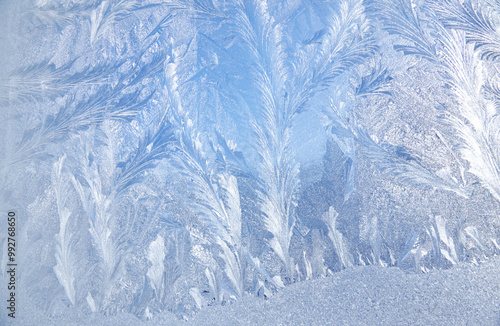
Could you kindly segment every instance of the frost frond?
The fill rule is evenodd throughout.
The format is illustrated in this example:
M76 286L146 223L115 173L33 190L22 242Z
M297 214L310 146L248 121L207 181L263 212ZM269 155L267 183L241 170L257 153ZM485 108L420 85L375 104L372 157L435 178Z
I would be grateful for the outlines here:
M164 240L162 236L158 235L156 239L150 243L148 250L148 254L147 258L151 264L150 268L148 270L147 275L150 279L154 290L158 297L161 292L165 268L164 264L165 256L166 256Z
M192 16L197 19L201 19L214 22L220 24L227 19L227 15L224 13L223 8L219 8L219 4L211 0L206 1L196 0L170 0L168 1L164 1L162 4L171 10L174 14L180 12L186 13Z
M479 5L474 6L471 1L444 0L438 4L437 3L432 6L438 17L443 23L445 27L462 31L466 33L467 41L473 43L475 47L479 52L482 59L496 61L500 59L500 36L499 27L494 22L490 11Z
M299 83L292 92L290 105L291 109L290 115L298 113L303 110L307 102L318 92L324 90L330 86L338 76L351 69L355 66L363 62L373 54L376 48L374 41L371 35L371 26L369 20L366 18L362 1L351 0L342 2L338 11L333 10L328 19L329 23L326 28L313 38L317 39L317 45L311 45L308 41L301 51L301 56L310 59L303 59L295 65L295 75L299 76Z
M379 65L378 65L372 69L369 75L362 77L359 85L355 91L357 96L367 96L371 95L380 94L391 95L391 89L389 86L392 79L388 72L387 68L383 68Z
M292 277L293 269L288 251L295 223L294 210L296 203L296 196L298 189L298 165L292 161L290 146L290 129L294 114L293 109L287 102L286 82L290 77L291 69L285 63L286 55L284 50L283 33L282 27L270 14L267 2L243 1L237 1L232 8L231 25L236 34L250 52L254 68L252 74L259 97L260 111L252 124L253 130L257 138L255 147L260 158L257 170L260 188L257 192L259 199L264 224L267 230L273 234L273 238L269 240L269 244L283 262L289 276Z
M193 213L199 218L207 232L207 239L210 244L221 250L219 256L224 263L224 272L230 281L237 298L244 293L244 267L240 257L242 248L241 229L241 211L238 184L237 178L230 173L232 169L230 165L236 163L243 164L244 160L233 147L220 134L216 132L217 137L210 140L197 129L197 125L190 119L191 107L185 106L182 101L178 70L181 57L172 44L172 49L166 69L165 83L170 108L167 112L167 116L175 131L174 135L175 139L174 150L169 159L171 166L175 168L184 181L185 188L179 194L188 204ZM217 271L207 267L206 274L217 300L222 300L222 289ZM204 146L207 142L212 146Z
M120 170L115 179L114 191L116 192L116 196L120 196L132 185L140 182L144 179L146 171L156 167L158 161L168 156L174 148L175 137L173 128L169 122L165 120L160 122L159 126L155 126L156 131L150 132L140 142L137 148L127 161L121 162L117 164L117 169Z
M356 129L356 140L361 146L363 152L381 171L390 175L401 181L419 186L431 187L443 190L454 192L460 196L467 197L465 190L457 181L450 178L445 179L434 173L427 168L417 159L412 155L402 146L395 146L385 142L376 142L369 136L367 132L360 128Z
M118 23L118 22L127 18L135 11L141 9L140 2L139 0L134 0L130 1L126 0L105 0L100 3L98 7L92 10L88 13L88 17L90 24L90 43L93 44L100 38L110 29Z
M327 225L328 229L328 236L332 242L336 253L341 264L342 268L346 268L354 266L354 260L352 256L349 251L345 238L340 231L337 230L336 225L336 221L338 214L334 208L335 207L330 206L329 211L323 215L323 219Z
M485 84L485 74L482 62L477 59L472 45L466 43L464 32L458 31L451 31L443 42L444 57L443 62L447 74L450 78L450 83L458 104L458 109L446 119L454 129L460 140L458 144L462 158L469 162L469 172L477 176L481 183L496 199L500 200L500 153L497 145L500 140L498 136L500 127L495 107L492 103L484 98L482 88Z
M66 157L62 156L53 166L52 179L52 183L54 187L56 198L56 203L59 220L59 232L56 236L56 259L57 263L53 268L56 275L60 283L64 288L66 295L73 306L76 300L75 293L75 271L73 267L75 262L75 258L74 247L75 243L72 234L68 225L69 219L74 213L66 207L64 198L67 194L68 189L63 170L64 161Z
M381 13L381 17L384 23L384 28L391 34L399 35L407 43L394 45L394 50L401 51L406 55L419 55L433 61L437 60L436 45L425 32L426 28L423 24L419 14L412 1L406 0L395 0L391 1L385 1L381 4L376 6Z

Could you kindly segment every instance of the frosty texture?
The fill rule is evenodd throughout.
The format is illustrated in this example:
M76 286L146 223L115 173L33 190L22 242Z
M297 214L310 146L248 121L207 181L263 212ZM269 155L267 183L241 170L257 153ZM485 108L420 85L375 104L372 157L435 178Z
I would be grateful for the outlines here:
M0 3L1 28L0 105L3 121L0 125L0 210L7 230L7 211L17 212L18 315L52 318L89 315L110 320L123 313L145 320L169 316L187 320L209 305L227 305L246 297L268 298L293 283L359 270L354 266L379 265L417 274L482 262L499 253L500 147L498 112L500 103L500 3L488 0L469 1L351 0L328 1L220 0L104 0L83 1L39 0ZM7 232L0 231L2 280L7 281ZM0 323L13 322L2 313ZM2 282L2 298L9 294Z

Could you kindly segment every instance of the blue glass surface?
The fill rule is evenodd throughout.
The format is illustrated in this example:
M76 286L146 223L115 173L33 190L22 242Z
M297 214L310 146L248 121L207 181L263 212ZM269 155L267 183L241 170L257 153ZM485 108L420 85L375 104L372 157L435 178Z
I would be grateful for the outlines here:
M493 0L307 0L36 0L0 1L0 185L1 299L5 306L0 315L0 325L157 324L171 325L186 320L205 326L221 318L220 324L253 324L250 310L269 315L261 324L388 324L393 320L397 324L494 324L500 320L499 289L483 284L471 292L458 286L487 261L495 272L500 269L494 258L500 251L500 122L500 4ZM347 303L341 308L370 313L366 319L330 310L327 300L312 307L312 296ZM437 303L421 308L416 288L431 296L444 291ZM356 295L361 279L383 292ZM374 312L380 306L391 307L391 319ZM403 314L411 304L431 313ZM462 305L446 306L461 296L471 297ZM232 311L246 311L250 315L230 318ZM262 304L267 298L281 315ZM294 301L288 311L279 300ZM456 283L446 285L445 270ZM322 288L337 294L330 298ZM395 287L384 287L392 278Z

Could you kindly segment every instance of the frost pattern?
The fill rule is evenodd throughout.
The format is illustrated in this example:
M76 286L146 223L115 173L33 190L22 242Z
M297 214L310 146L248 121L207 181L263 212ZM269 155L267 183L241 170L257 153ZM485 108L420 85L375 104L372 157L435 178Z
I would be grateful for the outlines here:
M477 264L500 252L498 233L500 201L500 146L497 112L500 106L500 7L496 1L449 0L431 1L392 0L374 1L183 0L161 1L138 0L72 1L48 0L8 4L12 16L7 39L16 55L7 55L0 71L0 106L6 122L0 128L3 135L0 151L0 210L15 209L24 217L18 226L19 242L19 263L26 267L20 273L20 288L40 312L53 316L74 312L112 315L126 311L146 320L167 313L185 320L208 305L225 305L248 295L266 298L292 283L329 275L359 265L395 266L409 273L423 273L468 262ZM2 272L8 257L2 252Z

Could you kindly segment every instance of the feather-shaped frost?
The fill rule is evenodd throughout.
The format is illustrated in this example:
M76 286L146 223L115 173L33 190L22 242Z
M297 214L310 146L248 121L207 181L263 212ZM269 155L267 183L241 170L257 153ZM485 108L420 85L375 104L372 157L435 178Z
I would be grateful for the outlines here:
M499 201L500 193L499 183L500 171L498 145L498 125L494 105L483 98L482 89L486 82L483 64L477 58L474 47L483 58L496 60L498 51L498 39L496 28L491 20L479 7L475 7L468 2L460 2L452 0L445 0L442 7L433 6L438 16L443 22L444 26L435 25L440 36L439 41L442 45L442 51L437 55L435 48L424 33L413 8L407 3L389 9L384 13L389 32L399 35L414 44L414 50L406 51L410 54L418 54L441 65L444 69L448 82L459 104L458 110L446 118L455 131L461 141L457 144L460 150L461 156L470 163L469 172L477 176L485 188ZM445 27L456 29L449 32Z
M391 95L391 90L389 86L390 82L392 78L389 74L387 68L384 69L379 65L372 69L369 75L362 77L361 81L359 85L356 89L356 96L367 96L377 94L382 94Z
M384 23L384 27L389 33L397 35L406 41L406 44L398 44L394 45L394 49L402 52L407 55L419 55L431 60L436 60L437 56L436 50L436 46L426 31L426 27L419 15L418 9L414 6L412 1L402 0L395 0L391 1L384 1L375 5L380 12Z
M71 232L68 226L69 219L73 213L65 206L63 197L67 195L63 171L63 165L65 160L65 156L63 156L54 164L52 177L56 198L57 211L59 216L59 232L56 238L56 259L57 263L54 267L54 271L59 281L64 288L66 295L72 304L75 305L75 279L74 262L75 264L74 241Z
M444 53L443 64L450 79L450 84L459 105L456 111L447 118L449 122L454 128L460 140L458 144L462 158L468 161L470 165L468 171L478 177L481 183L496 199L500 201L500 157L498 131L500 127L494 105L483 97L482 87L485 83L484 69L481 62L477 59L471 44L466 44L464 32L451 31L446 37L444 43Z
M189 118L190 108L183 105L177 70L180 58L174 48L166 69L166 87L168 94L168 99L171 109L167 112L175 131L175 150L170 158L171 165L176 168L180 176L186 181L183 193L194 197L186 198L188 204L193 211L201 220L208 231L209 242L222 250L219 255L224 262L224 271L230 282L236 296L241 296L245 290L244 266L241 257L246 257L242 254L241 223L241 210L237 178L229 173L229 164L222 152L234 159L237 152L234 148L230 149L221 135L216 138L222 143L213 140L210 147L204 145L207 141L197 129L195 123ZM207 268L207 276L219 300L222 300L216 274L217 272ZM215 157L207 153L211 149L215 151Z
M454 192L460 196L467 197L467 193L463 185L459 184L457 180L450 175L436 173L427 168L405 148L401 146L395 146L386 142L376 142L362 127L354 125L347 120L343 109L346 104L338 105L332 100L330 107L324 112L327 122L328 129L346 156L354 150L350 141L356 141L364 155L378 167L383 172L394 177L399 180L405 182L418 186L430 187L443 190Z
M163 281L163 276L165 268L164 263L165 255L165 250L164 239L159 234L156 239L150 243L148 253L148 259L152 266L148 269L147 276L151 279L153 287L157 295L160 293Z
M90 43L93 44L107 32L112 27L118 23L118 22L127 18L132 14L132 11L140 9L140 0L134 0L130 1L126 0L105 0L100 3L98 7L89 12L90 30Z
M152 97L153 93L148 94L143 91L145 86L138 87L145 79L150 78L161 72L164 63L165 57L161 51L157 52L148 63L142 63L144 52L139 52L114 64L104 65L105 72L115 72L131 61L136 63L135 68L119 76L118 83L113 87L102 85L98 92L91 94L87 99L76 101L76 95L71 96L56 114L45 117L44 121L35 128L25 131L23 138L14 153L9 155L7 165L11 165L31 160L45 153L47 145L67 139L72 134L87 129L92 126L98 125L108 120L130 120L136 116ZM68 67L55 69L52 65L44 65L33 68L35 72L30 72L26 78L30 81L30 74L35 74L34 81L36 83L36 71L41 69L55 75L50 85L59 91L69 91L72 87L90 82L104 83L104 77L99 72L98 68L87 68L82 72L74 74L66 73L72 63ZM145 51L155 46L156 42L146 43Z
M291 119L294 114L290 112L290 107L283 100L284 96L285 82L290 72L284 62L285 54L283 50L282 35L282 29L280 25L275 23L268 10L267 2L237 1L232 9L234 14L230 17L235 32L246 45L251 54L255 68L253 73L256 88L260 96L259 126L255 121L252 126L257 137L257 148L261 161L258 167L258 173L261 187L258 192L265 228L274 235L269 241L270 246L284 263L287 273L291 278L293 269L288 251L295 222L294 212L295 198L298 188L298 165L293 162L289 148Z
M121 162L117 164L117 168L120 170L117 174L114 188L117 196L120 196L134 184L141 182L145 178L144 173L148 170L155 168L159 161L169 155L173 149L175 139L174 130L171 124L165 119L156 126L153 126L145 137L141 139L137 148L127 161ZM157 131L151 131L154 127Z
M122 272L122 265L125 253L125 243L128 239L127 234L128 230L121 230L116 228L116 213L115 208L130 188L145 178L145 172L156 167L158 161L166 157L170 152L173 139L173 131L168 121L162 120L158 125L151 129L149 133L139 141L138 147L130 153L127 160L116 165L110 176L111 182L109 186L103 185L102 174L97 161L91 159L93 154L87 139L82 141L82 152L80 174L72 179L89 221L89 231L99 259L99 265L102 275L102 288L97 299L98 310L106 310L111 304L109 298L113 285ZM158 279L154 278L156 290L160 292Z
M352 256L349 251L345 238L340 231L336 230L336 221L338 214L335 209L331 206L328 211L323 216L323 218L328 227L328 236L332 242L336 253L340 261L342 268L350 267L354 265L354 261Z
M366 157L370 159L381 171L390 175L401 181L420 186L431 187L454 192L460 196L467 197L466 193L462 186L455 180L451 179L445 179L434 173L427 168L417 159L407 151L404 147L396 146L383 142L377 142L372 139L366 131L357 128L355 140L361 145L361 149Z
M340 149L346 159L346 170L345 181L344 200L347 201L355 189L357 164L355 139L354 135L350 130L348 118L350 107L343 102L336 98L331 98L329 107L321 112L323 114L328 133L332 139Z
M306 44L300 51L299 61L295 66L294 74L298 82L291 93L290 110L288 114L292 117L303 109L307 102L318 92L325 89L332 84L337 77L361 63L372 55L376 48L371 33L371 25L365 15L364 8L362 1L350 0L341 3L338 11L333 10L328 16L328 25L320 34L314 36L319 40L316 45Z
M499 27L494 22L494 17L492 14L496 11L491 11L485 6L477 5L473 5L472 1L442 0L439 4L435 3L432 7L437 14L438 18L442 21L445 27L463 31L466 33L467 41L473 43L483 59L497 61L500 57L500 36Z

